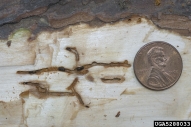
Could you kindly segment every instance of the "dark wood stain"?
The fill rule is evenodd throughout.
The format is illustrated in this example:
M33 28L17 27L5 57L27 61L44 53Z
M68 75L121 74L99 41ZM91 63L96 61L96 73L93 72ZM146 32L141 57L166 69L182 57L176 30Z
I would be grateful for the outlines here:
M120 115L120 110L115 116L115 117L119 117Z
M94 77L93 79L92 74L91 76L90 74L86 76L86 79L91 82L95 81L94 80Z
M29 98L29 90L28 90L26 91L25 91L21 93L20 92L20 96L19 94L20 98Z
M8 42L7 40L7 46L10 47L12 42L10 39Z
M138 18L137 23L141 23L142 22L141 18Z
M127 89L126 89L119 95L135 95L137 93L134 91L130 91Z
M158 6L161 4L161 0L155 0L155 5Z
M10 124L15 125L24 125L24 118L23 107L24 101L21 99L17 100L8 102L0 101L0 113L1 121L1 125L5 125L7 124L12 125Z

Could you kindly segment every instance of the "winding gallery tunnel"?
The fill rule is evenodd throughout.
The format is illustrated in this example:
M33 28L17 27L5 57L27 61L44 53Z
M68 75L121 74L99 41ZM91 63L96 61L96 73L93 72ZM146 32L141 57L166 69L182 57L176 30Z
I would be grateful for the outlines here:
M191 0L1 0L0 3L0 105L0 127L152 127L166 124L158 121L171 121L181 125L180 120L185 126L189 126L191 118L191 81L190 83L191 73Z

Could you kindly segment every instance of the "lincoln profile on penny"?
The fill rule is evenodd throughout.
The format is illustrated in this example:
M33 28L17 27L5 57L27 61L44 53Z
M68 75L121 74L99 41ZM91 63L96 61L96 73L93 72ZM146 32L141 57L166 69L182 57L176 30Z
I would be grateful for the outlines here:
M168 60L167 56L166 56L163 48L158 46L154 46L156 47L152 47L147 53L148 63L151 65L151 69L147 82L148 85L154 87L164 87L169 85L173 82L175 81L174 77L171 76L170 73L166 72L165 69L166 65L168 61Z

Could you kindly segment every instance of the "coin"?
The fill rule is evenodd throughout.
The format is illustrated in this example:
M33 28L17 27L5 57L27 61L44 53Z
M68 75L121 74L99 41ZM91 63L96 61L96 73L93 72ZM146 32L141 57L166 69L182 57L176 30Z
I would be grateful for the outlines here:
M168 88L172 86L177 82L181 75L183 66L182 59L177 49L170 44L166 42L159 41L155 41L147 44L140 49L137 53L134 60L134 72L136 76L136 77L141 84L146 87L155 90L163 90Z

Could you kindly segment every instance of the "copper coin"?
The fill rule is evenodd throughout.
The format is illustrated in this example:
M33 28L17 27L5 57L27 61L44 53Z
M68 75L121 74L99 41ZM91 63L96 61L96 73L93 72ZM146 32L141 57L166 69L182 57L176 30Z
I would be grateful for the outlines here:
M182 72L183 65L181 56L180 55L176 48L171 45L168 43L160 41L154 41L156 42L151 42L142 47L138 52L135 57L134 62L134 72L139 82L146 87L155 90L163 90L168 88L174 85L178 80Z

